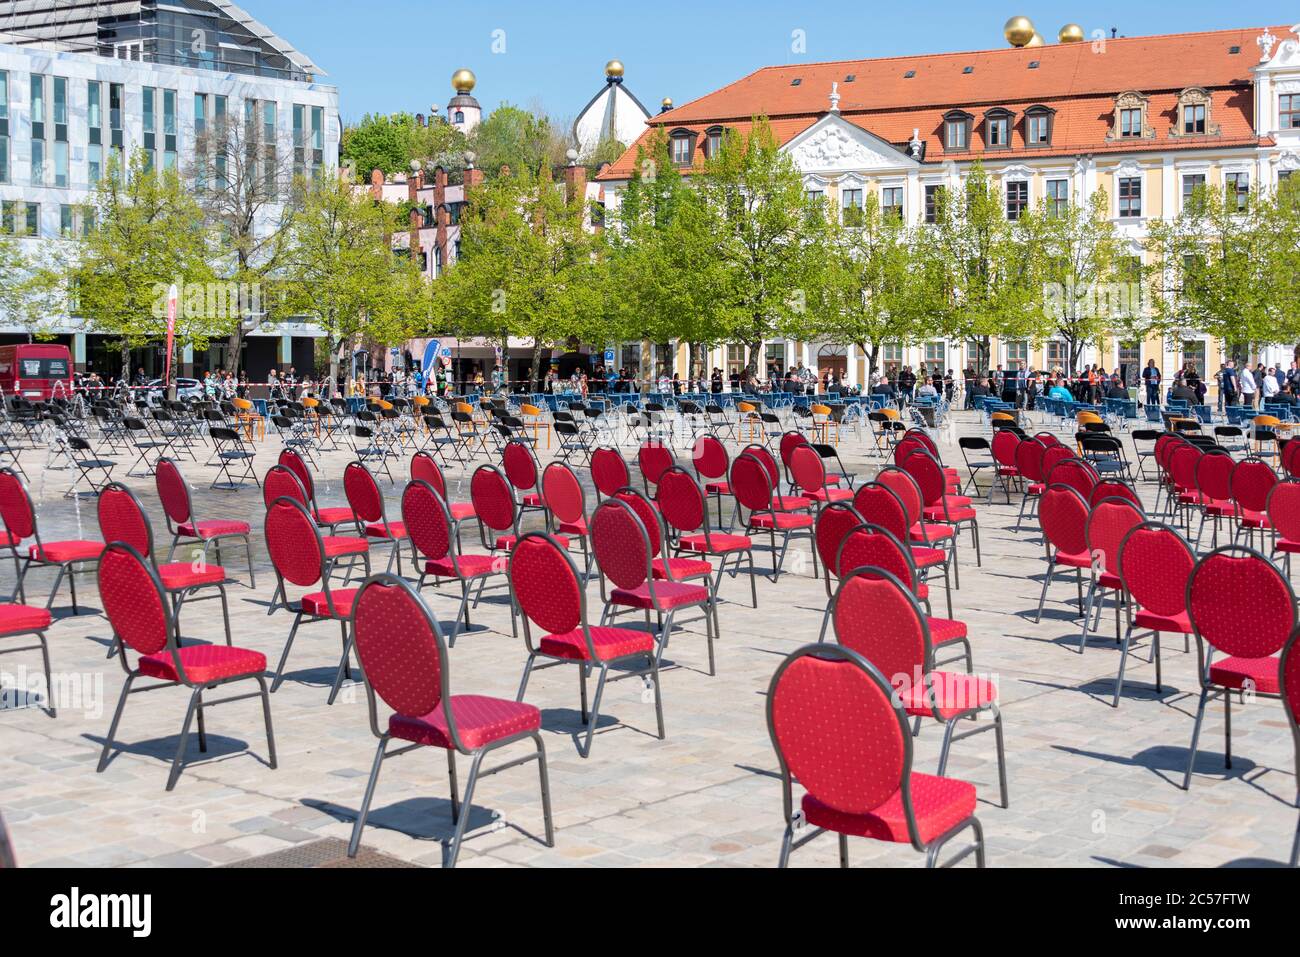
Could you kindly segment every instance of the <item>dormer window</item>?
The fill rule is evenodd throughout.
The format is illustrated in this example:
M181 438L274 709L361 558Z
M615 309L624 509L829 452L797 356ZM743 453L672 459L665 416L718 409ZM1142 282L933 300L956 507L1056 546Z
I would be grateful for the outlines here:
M985 129L984 136L986 149L1006 149L1010 147L1010 139L1014 116L1009 110L998 108L988 111L985 115Z
M1045 147L1051 145L1055 111L1047 106L1037 105L1026 109L1025 114L1025 132L1026 144L1031 147Z
M705 131L705 153L706 157L711 159L716 157L721 150L724 131L721 126L715 126Z
M1148 110L1148 98L1134 90L1116 96L1112 129L1107 135L1107 139L1154 139L1154 129L1150 126Z
M970 147L970 131L973 118L971 114L960 111L951 111L944 116L944 143L946 151L967 151Z
M1212 96L1206 89L1198 87L1183 89L1179 95L1175 122L1170 131L1170 137L1191 136L1210 136L1219 134L1219 128L1213 124L1212 111Z
M1189 135L1203 135L1206 131L1206 107L1202 104L1188 105L1182 106L1183 118L1183 133Z
M695 140L695 134L688 130L678 130L671 133L671 156L674 166L689 166L693 164L693 159Z

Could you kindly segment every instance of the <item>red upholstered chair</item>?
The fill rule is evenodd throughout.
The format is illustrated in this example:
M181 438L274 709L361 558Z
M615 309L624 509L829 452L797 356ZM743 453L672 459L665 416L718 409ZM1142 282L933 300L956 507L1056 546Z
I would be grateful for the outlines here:
M1002 807L1008 807L1008 797L1002 722L997 703L998 693L995 683L977 675L936 670L932 630L911 589L887 569L867 566L845 572L834 601L832 613L837 643L853 650L875 665L883 675L888 675L905 713L911 717L932 717L946 727L936 774L944 776L952 742L991 729L995 731ZM975 727L957 734L960 723L984 712L994 720L978 722Z
M1123 587L1119 572L1119 550L1125 535L1146 520L1141 507L1124 498L1107 498L1092 507L1085 525L1085 536L1092 575L1086 602L1079 651L1083 654L1091 627L1099 627L1106 592L1111 592L1115 606L1116 642L1121 643L1121 621L1120 608L1123 602ZM1092 625L1092 609L1096 607L1096 624Z
M1157 522L1142 522L1131 529L1122 540L1119 548L1118 571L1131 612L1123 641L1112 706L1118 708L1131 639L1135 632L1150 631L1152 635L1152 655L1155 664L1157 692L1162 692L1160 648L1160 633L1182 634L1186 643L1192 631L1186 605L1186 586L1196 561L1191 546L1174 528Z
M130 545L115 541L104 549L98 568L99 589L106 616L124 651L118 656L127 677L104 743L97 769L101 773L107 766L128 695L171 686L184 686L192 691L167 783L167 791L173 790L182 769L191 724L197 712L200 752L207 752L204 712L215 705L253 698L261 698L267 736L269 768L276 769L277 763L266 681L266 657L258 651L225 645L180 645L174 612L169 608L162 583L152 565ZM256 680L260 690L218 699L204 698L204 692L246 679ZM132 688L136 681L148 678L162 683ZM130 651L138 655L134 668L128 661Z
M723 528L723 496L731 497L731 490L728 481L730 458L725 446L717 437L711 434L699 435L695 441L692 453L692 465L699 480L703 485L705 494L714 497L717 503L718 527Z
M745 452L732 463L730 484L740 506L748 512L745 527L746 536L751 535L756 530L768 532L773 563L773 582L778 581L791 536L796 533L805 533L813 544L814 517L806 512L783 511L776 507L772 474L761 459ZM782 535L782 546L778 554L775 535L779 530ZM813 550L814 575L818 574L815 544Z
M1292 732L1295 751L1295 764L1297 777L1300 778L1300 643L1297 639L1300 630L1292 634L1282 652L1279 670L1279 687ZM1294 838L1289 862L1291 867L1300 866L1300 822L1298 822ZM1296 805L1300 807L1300 793L1298 793Z
M200 545L205 563L210 545L216 551L216 564L221 565L221 543L226 540L237 539L243 542L246 553L251 588L256 588L251 546L251 527L244 521L215 519L199 520L194 514L189 488L176 462L165 456L156 462L155 475L156 488L164 511L168 531L174 537L164 562L170 563L178 544L191 542Z
M653 577L657 580L689 581L695 579L710 580L713 574L713 566L708 560L698 557L680 556L670 556L667 551L668 535L662 515L656 505L639 490L631 486L618 491L613 498L623 502L633 509L642 522L650 538L651 550L654 557L652 564Z
M133 492L120 482L104 485L97 503L98 524L105 543L124 542L152 563L171 602L178 630L180 611L185 602L205 589L215 589L217 594L194 600L220 599L227 646L232 642L225 585L228 579L223 567L202 562L157 563L150 520Z
M789 470L791 485L799 494L812 500L818 508L824 504L840 501L851 501L855 493L850 489L843 489L828 485L825 467L821 457L810 445L801 445L792 450Z
M876 482L870 482L858 487L853 498L853 508L865 523L882 527L901 542L908 543L914 565L924 577L930 568L940 567L944 573L948 618L953 618L952 583L949 574L949 564L950 554L946 549L909 543L909 524L907 510L901 499L889 486Z
M22 567L18 574L18 593L21 601L25 603L25 576L31 568L58 567L58 573L46 605L47 609L51 608L65 574L68 576L74 614L80 614L76 596L75 575L78 565L83 569L96 563L104 548L103 541L75 540L44 542L40 536L36 513L24 484L12 468L2 468L0 472L0 516L3 520L9 543L16 555L19 547L29 539L35 540L27 549Z
M407 529L402 521L390 521L387 517L383 494L373 476L363 463L355 460L346 466L344 472L344 489L350 508L362 523L367 541L376 540L389 543L390 551L387 570L391 571L396 560L398 574L402 573L401 556L402 542L407 540Z
M1035 620L1036 624L1040 622L1048 590L1059 566L1075 570L1080 615L1085 612L1082 583L1082 569L1091 569L1092 563L1087 547L1086 526L1089 514L1089 505L1073 486L1062 485L1048 485L1041 497L1039 519L1046 550L1047 567Z
M365 678L370 726L379 743L348 849L349 857L356 857L383 761L422 747L436 747L447 752L454 831L446 856L446 867L455 867L471 811L478 778L536 760L538 764L546 846L554 846L554 832L544 743L540 735L541 712L530 704L485 695L452 695L451 663L438 622L410 584L397 576L381 573L364 582L354 603L353 637ZM532 741L533 752L495 768L480 770L486 755L524 740ZM456 754L473 760L463 799L457 792ZM379 722L378 700L392 710L384 726ZM428 483L417 480L430 494L438 495Z
M896 467L890 466L881 469L876 476L875 481L891 490L905 506L910 526L908 541L914 545L945 549L949 552L948 565L952 570L954 587L959 587L959 567L955 559L958 543L956 526L929 522L923 520L923 502L920 489L915 480L906 472Z
M1103 478L1094 486L1089 499L1089 508L1093 507L1098 503L1107 498L1120 498L1129 501L1139 507L1143 507L1140 497L1135 489L1123 479L1115 478Z
M1022 440L1015 447L1015 467L1025 483L1024 495L1015 530L1020 530L1029 508L1029 518L1036 516L1038 500L1045 488L1043 468L1044 458L1047 448L1038 439ZM1007 434L1004 429L998 435Z
M1225 724L1225 767L1231 768L1231 693L1243 694L1249 689L1257 698L1280 698L1280 662L1277 656L1296 627L1296 603L1291 587L1280 571L1259 552L1239 546L1224 546L1212 552L1198 562L1188 583L1188 611L1198 646L1198 674L1202 689L1182 788L1189 789L1205 709L1211 697L1223 699Z
M519 505L520 518L527 511L545 512L540 486L541 469L532 447L526 441L516 438L505 443L502 454L502 469L515 492Z
M955 495L960 494L961 484L960 475L956 469L943 466L936 444L921 429L912 429L907 431L895 446L893 452L893 463L901 467L903 461L915 450L926 451L941 465L946 481L946 494Z
M523 700L532 671L563 665L579 667L582 718L586 724L585 741L577 746L581 758L589 757L609 668L644 663L653 687L659 739L664 739L663 715L654 638L649 632L617 627L589 626L584 588L577 570L565 548L548 535L534 532L523 536L511 552L508 572L514 605L521 610L528 657L516 700ZM600 670L596 694L589 712L587 705L587 677L592 668ZM534 639L534 625L540 634ZM537 666L538 657L546 662Z
M1169 469L1172 486L1172 491L1168 501L1173 502L1175 519L1183 524L1187 534L1190 535L1190 515L1193 509L1198 508L1203 499L1197 488L1196 474L1199 460L1205 454L1200 448L1189 443L1185 443L1176 447L1169 456Z
M676 465L673 453L670 447L658 440L646 440L638 449L637 459L647 497L653 499L659 478L667 469Z
M421 571L416 588L422 589L428 577L433 577L435 586L445 579L458 583L460 590L460 603L451 628L448 644L453 648L463 619L465 630L471 627L469 598L474 585L479 584L474 606L478 604L488 580L493 575L504 574L505 564L499 557L483 554L463 554L455 530L454 520L446 503L431 483L413 479L405 488L402 500L402 515L412 553L412 565Z
M553 532L577 540L582 549L584 560L584 575L590 578L590 555L587 542L589 534L584 490L575 472L564 462L554 461L548 465L543 473L541 485L543 505L548 519L548 528Z
M809 439L800 431L787 431L781 435L778 445L778 453L785 472L787 484L793 487L794 483L791 468L793 453L796 448L809 446Z
M438 494L447 504L458 533L461 523L475 518L474 506L468 502L452 502L448 493L444 473L432 455L424 451L417 451L411 457L411 479L428 482Z
M855 569L862 567L875 567L884 569L908 586L920 601L924 602L930 632L935 648L958 644L963 652L943 662L965 659L967 671L973 671L973 658L966 624L958 620L933 617L928 585L921 580L909 549L886 529L868 524L864 524L850 530L844 537L834 561L840 582ZM825 634L825 620L821 636Z
M1271 466L1261 458L1253 456L1238 462L1232 472L1230 486L1238 520L1238 528L1234 536L1234 544L1242 533L1246 533L1248 545L1253 545L1255 532L1259 531L1262 546L1264 531L1271 529L1267 513L1268 496L1278 479Z
M762 464L768 475L772 490L772 507L779 512L811 512L815 503L807 496L781 495L781 478L778 462L767 447L758 443L748 445L741 450L741 455L749 454Z
M612 496L630 484L630 475L627 464L617 450L609 447L601 447L594 450L591 457L591 472L598 499Z
M1160 504L1162 496L1168 496L1172 489L1172 480L1169 468L1170 458L1176 449L1187 443L1183 437L1174 433L1165 433L1157 439L1153 452L1153 457L1156 465L1158 486L1155 510L1157 514L1161 512ZM1172 511L1167 500L1165 510Z
M914 479L921 493L923 506L922 515L924 522L951 526L955 531L966 525L970 530L977 557L977 565L983 565L980 545L978 517L969 497L948 494L946 480L941 467L935 458L926 452L917 449L905 460L902 469Z
M323 539L309 511L296 499L285 497L274 501L266 513L264 535L278 582L277 593L282 596L286 607L290 607L287 586L291 584L301 589L321 588L301 595L295 613L295 618L282 653L271 690L276 691L284 680L286 663L298 629L305 617L309 622L337 621L340 626L343 653L330 698L331 704L344 677L350 677L348 623L357 589L331 589L330 582L336 558L329 557ZM367 576L369 572L369 552L363 555Z
M1093 490L1100 481L1100 477L1092 466L1084 460L1071 456L1054 462L1045 469L1044 483L1048 485L1066 485L1074 489L1085 501L1089 501Z
M269 469L262 483L264 506L269 508L271 503L281 497L289 497L298 501L310 510L310 499L296 472L285 465L276 464Z
M712 582L711 589L715 601L728 560L735 558L733 577L739 573L742 560L748 557L753 606L757 608L756 577L754 569L752 540L747 536L712 531L709 526L707 511L707 498L693 477L682 468L676 466L661 474L658 490L660 515L676 536L676 549L678 553L719 559L716 575Z
M716 623L716 609L711 588L676 580L670 577L657 579L650 565L656 553L652 547L651 536L636 509L620 496L604 501L595 509L591 524L592 547L602 579L601 593L606 594L604 580L608 579L612 586L602 612L601 626L611 623L620 613L643 611L648 623L652 611L661 623L655 661L661 662L663 653L671 637L674 617L679 610L699 607L704 613L711 675L716 674L713 645Z
M1267 501L1266 514L1269 522L1275 533L1275 537L1271 554L1275 559L1278 553L1282 554L1285 572L1289 581L1291 573L1291 554L1300 552L1300 480L1289 478L1277 483L1270 491Z
M832 504L818 513L814 530L815 548L821 561L823 582L828 599L834 596L833 580L838 587L840 570L837 563L843 541L851 531L867 523L850 502ZM827 620L824 616L822 633L819 637L820 642L824 637Z
M1214 449L1201 456L1196 464L1195 479L1201 512L1201 520L1195 541L1199 545L1207 519L1213 518L1214 524L1211 548L1217 548L1221 518L1233 518L1237 509L1231 499L1231 476L1236 462L1226 450Z
M306 461L293 449L283 449L279 455L278 464L292 470L301 483L309 501L309 511L318 525L333 530L342 525L353 525L360 531L361 524L352 509L347 507L334 507L322 508L318 505L313 475Z
M1004 428L995 434L992 441L992 453L997 464L996 473L997 479L1004 491L1008 505L1011 501L1010 491L1012 483L1018 481L1021 475L1017 462L1017 448L1023 440L1015 433ZM991 485L988 499L991 505L993 488Z
M1290 439L1282 440L1280 466L1287 477L1300 477L1300 444L1294 443Z
M471 498L479 521L482 543L485 548L493 552L510 550L521 533L519 526L519 507L512 486L503 472L498 468L488 465L481 465L473 474L471 481ZM558 540L567 548L569 541L565 536L559 536Z
M786 827L778 866L786 867L791 853L827 831L837 834L841 867L849 866L848 837L858 837L909 845L926 856L927 867L935 866L944 847L965 831L972 831L973 841L944 864L949 867L973 853L980 868L985 862L982 826L975 816L976 789L966 782L912 771L912 745L906 712L895 701L893 688L875 665L846 646L808 645L792 653L776 670L767 694L767 720L770 737L781 767L783 807ZM815 830L796 839L797 816L791 791L795 779L805 791L800 804L800 815Z
M1054 446L1064 446L1058 436L1050 432L1041 432L1034 435L1033 439L1041 443L1045 449L1049 449Z
M45 608L38 608L4 602L0 604L0 655L4 655L36 650L41 651L45 678L45 707L51 718L57 717L57 709L54 700L49 653L45 633L52 621L51 612ZM28 635L36 636L37 644L18 647L4 647L6 640Z

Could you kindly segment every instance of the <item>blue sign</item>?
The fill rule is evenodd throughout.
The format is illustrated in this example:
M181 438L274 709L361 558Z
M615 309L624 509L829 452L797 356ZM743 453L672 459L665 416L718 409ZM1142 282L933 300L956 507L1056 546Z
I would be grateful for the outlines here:
M450 358L452 354L452 351L450 347L443 347L440 352L441 357Z
M609 349L605 351L604 357L606 362L611 363L615 361L615 353L613 349Z
M439 353L439 340L430 340L426 345L423 356L421 366L424 370L433 368L436 358Z

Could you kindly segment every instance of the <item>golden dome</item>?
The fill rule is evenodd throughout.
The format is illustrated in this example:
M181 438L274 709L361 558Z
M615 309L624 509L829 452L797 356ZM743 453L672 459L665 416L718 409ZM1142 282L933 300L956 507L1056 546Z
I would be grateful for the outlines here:
M1085 36L1083 29L1079 24L1070 23L1062 27L1059 32L1058 37L1059 42L1064 43L1071 43L1082 42Z
M462 94L469 94L474 88L476 84L476 78L473 72L465 68L456 71L451 78L451 83L456 92Z
M605 74L607 78L623 78L625 70L623 63L616 59L609 60L605 67Z
M669 97L664 97L661 102L661 106L666 109L671 109L673 106L673 100Z
M1004 35L1006 39L1012 46L1021 47L1028 45L1036 33L1033 23L1028 17L1018 15L1010 18L1004 25Z
M1031 39L1024 45L1027 47L1040 47L1045 45L1045 39L1035 30Z

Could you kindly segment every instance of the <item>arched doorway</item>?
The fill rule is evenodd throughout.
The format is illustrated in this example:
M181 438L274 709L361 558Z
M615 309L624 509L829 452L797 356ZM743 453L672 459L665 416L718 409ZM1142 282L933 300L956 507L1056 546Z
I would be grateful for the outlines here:
M819 348L816 359L816 371L819 379L824 379L828 376L836 378L842 383L847 382L848 372L848 359L846 347L839 345L824 345Z

